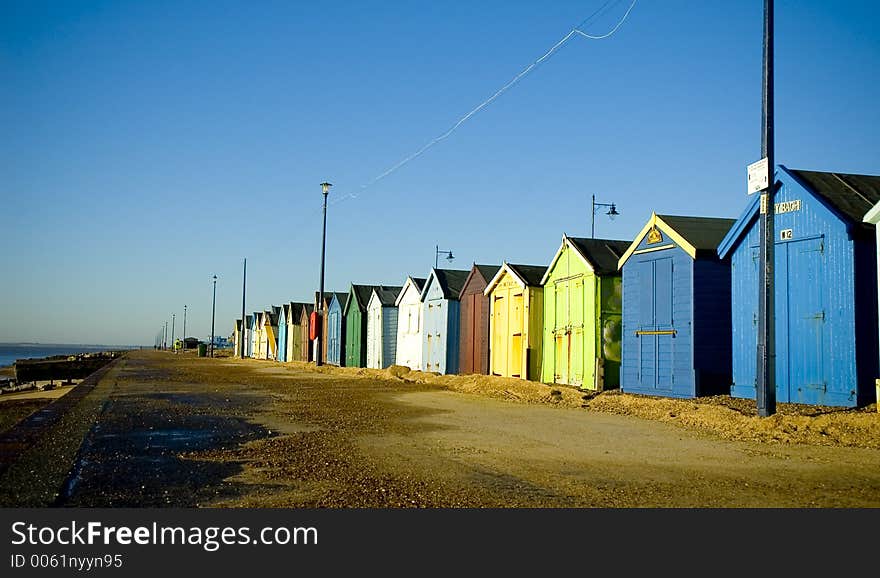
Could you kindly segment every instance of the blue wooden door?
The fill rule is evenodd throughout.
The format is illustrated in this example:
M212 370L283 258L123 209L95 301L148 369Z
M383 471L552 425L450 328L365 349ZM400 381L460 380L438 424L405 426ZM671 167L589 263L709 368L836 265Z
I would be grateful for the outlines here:
M673 288L673 261L671 257L638 263L639 271L639 325L636 331L639 347L639 386L644 389L655 389L661 392L671 391L673 384L673 347L675 330L672 312Z
M331 309L328 314L327 358L327 362L332 364L339 365L339 334L340 330L339 321L339 312L335 309Z
M809 239L787 243L788 257L788 303L787 320L789 325L787 358L789 376L787 397L791 402L821 404L826 390L825 367L825 308L823 294L824 245L822 239Z

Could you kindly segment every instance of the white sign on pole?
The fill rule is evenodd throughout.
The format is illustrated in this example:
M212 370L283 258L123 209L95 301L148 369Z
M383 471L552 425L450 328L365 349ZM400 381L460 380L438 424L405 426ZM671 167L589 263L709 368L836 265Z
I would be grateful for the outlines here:
M769 185L768 157L765 157L760 160L752 164L748 165L747 170L748 176L747 180L748 190L748 194L752 194L767 189Z

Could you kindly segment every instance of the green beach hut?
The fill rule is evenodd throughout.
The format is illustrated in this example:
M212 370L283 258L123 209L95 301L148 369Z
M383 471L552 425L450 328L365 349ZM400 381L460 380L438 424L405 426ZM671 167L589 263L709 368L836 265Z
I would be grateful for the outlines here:
M621 274L617 267L619 259L629 247L630 241L569 237L563 234L562 243L541 281L544 288L543 354L541 382L566 384L597 391L619 387L620 382L622 290Z

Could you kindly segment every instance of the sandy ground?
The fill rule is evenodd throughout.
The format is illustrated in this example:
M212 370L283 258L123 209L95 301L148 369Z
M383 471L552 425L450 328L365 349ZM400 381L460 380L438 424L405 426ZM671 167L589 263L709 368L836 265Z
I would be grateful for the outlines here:
M42 448L0 480L0 495L6 505L33 504L54 487L54 503L67 506L318 507L880 507L880 417L872 407L855 410L785 406L773 418L759 419L747 402L718 398L683 402L608 392L597 395L522 381L472 376L439 376L395 368L383 371L249 360L199 358L152 351L131 352L83 401L87 408L67 421L64 433L48 434ZM43 468L71 459L67 445L63 459L46 460L57 444L68 441L88 430L64 478Z

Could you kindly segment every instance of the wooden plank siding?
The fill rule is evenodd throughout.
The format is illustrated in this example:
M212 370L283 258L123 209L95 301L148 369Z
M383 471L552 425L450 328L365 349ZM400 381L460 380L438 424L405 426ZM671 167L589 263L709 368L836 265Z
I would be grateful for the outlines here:
M488 283L501 267L497 265L480 265L474 264L461 292L459 300L460 304L461 329L460 336L460 374L481 374L485 375L489 373L489 352L490 348L489 329L489 297L483 294Z
M801 173L778 166L777 179L781 185L775 197L776 206L787 209L774 215L775 242L776 400L780 402L852 407L872 403L874 395L873 380L878 373L877 334L873 320L877 318L877 295L869 279L876 281L876 244L872 233L797 176ZM758 201L752 198L738 221L719 248L719 253L731 259L732 379L730 395L755 399L756 389L759 250ZM847 202L857 198L854 192ZM880 177L873 177L879 185Z

